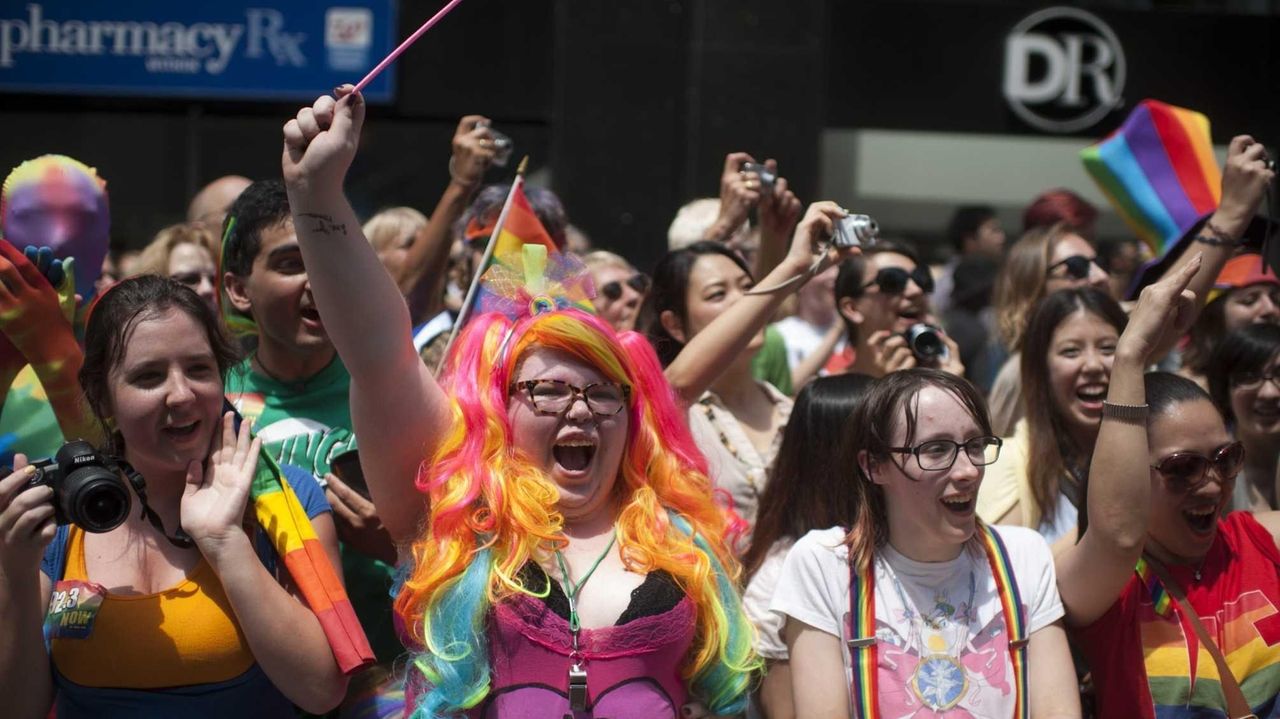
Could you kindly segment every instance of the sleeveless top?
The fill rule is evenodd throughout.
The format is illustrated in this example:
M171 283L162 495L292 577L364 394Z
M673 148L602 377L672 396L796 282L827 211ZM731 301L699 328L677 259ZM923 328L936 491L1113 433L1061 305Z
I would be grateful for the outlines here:
M215 572L203 557L187 577L167 589L148 595L105 595L87 637L47 639L54 683L56 716L60 719L103 716L124 717L181 716L188 719L234 716L238 719L289 717L295 713L291 704L258 666ZM56 594L59 581L88 581L84 555L84 532L74 525L61 526L45 553L42 572L54 582ZM330 510L322 492L311 477L287 466L285 473L310 519ZM278 558L261 530L253 537L256 553L269 572L276 573Z

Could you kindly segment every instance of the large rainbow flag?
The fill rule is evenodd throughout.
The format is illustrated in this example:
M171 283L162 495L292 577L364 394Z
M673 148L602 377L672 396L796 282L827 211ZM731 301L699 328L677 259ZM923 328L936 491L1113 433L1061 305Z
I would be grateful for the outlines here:
M340 669L344 674L351 674L375 662L375 657L343 586L296 495L282 476L279 466L264 449L260 454L256 472L251 488L251 494L258 523L266 532L290 576L310 608L319 620Z
M1203 217L1216 209L1220 201L1221 171L1213 154L1209 119L1200 113L1147 98L1136 107L1117 131L1080 152L1086 170L1135 234L1147 243L1155 256L1162 256Z

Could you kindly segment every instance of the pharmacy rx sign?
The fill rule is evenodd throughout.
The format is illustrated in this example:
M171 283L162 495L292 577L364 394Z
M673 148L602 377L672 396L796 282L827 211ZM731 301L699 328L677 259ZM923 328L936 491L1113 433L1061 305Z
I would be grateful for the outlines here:
M1125 84L1126 62L1123 49L1113 30L1097 16L1074 7L1050 7L1031 14L1017 23L1005 39L1003 95L1010 109L1028 125L1048 133L1075 133L1090 128L1123 104L1122 93Z

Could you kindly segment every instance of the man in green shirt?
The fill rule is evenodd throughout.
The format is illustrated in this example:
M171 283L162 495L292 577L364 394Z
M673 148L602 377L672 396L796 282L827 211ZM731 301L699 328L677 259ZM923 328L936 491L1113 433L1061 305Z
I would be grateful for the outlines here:
M255 431L278 462L303 467L324 484L330 481L332 459L357 447L349 410L349 376L324 329L312 297L283 184L277 179L250 184L230 208L225 227L222 258L223 304L229 326L241 333L257 335L257 346L248 358L230 372L226 385L227 396L245 418L255 421ZM403 651L393 629L389 591L392 581L393 567L371 555L394 561L394 550L387 538L382 548L371 549L368 528L354 526L349 508L331 489L326 493L335 510L333 515L343 542L343 567L348 593L380 662L391 661Z

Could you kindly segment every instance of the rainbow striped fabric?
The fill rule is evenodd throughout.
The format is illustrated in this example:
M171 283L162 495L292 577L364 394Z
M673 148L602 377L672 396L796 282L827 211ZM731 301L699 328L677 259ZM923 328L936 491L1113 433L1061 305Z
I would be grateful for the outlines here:
M1155 574L1144 556L1138 559L1135 570L1141 582L1147 589L1148 594L1151 599L1155 614L1161 617L1170 617L1172 606L1172 601L1163 584Z
M1213 154L1209 119L1200 113L1149 99L1140 102L1117 131L1080 152L1086 172L1092 177L1132 231L1147 244L1155 256L1161 256L1202 217L1216 209L1221 194L1221 171Z
M341 671L349 675L375 662L374 655L338 575L314 532L312 525L295 493L283 479L279 466L264 449L260 455L251 490L255 513L259 524L270 538L291 578L320 622Z
M1010 658L1013 669L1013 680L1016 684L1014 717L1026 719L1029 715L1027 664L1027 647L1029 636L1019 588L1015 580L1008 552L999 536L987 524L979 523L977 533L985 551L996 583L1008 632L1010 648Z

